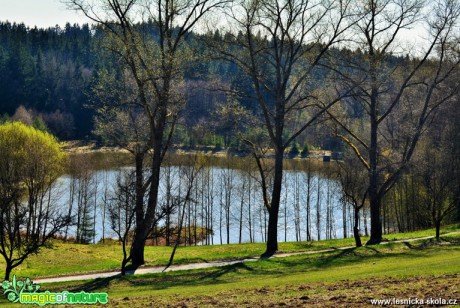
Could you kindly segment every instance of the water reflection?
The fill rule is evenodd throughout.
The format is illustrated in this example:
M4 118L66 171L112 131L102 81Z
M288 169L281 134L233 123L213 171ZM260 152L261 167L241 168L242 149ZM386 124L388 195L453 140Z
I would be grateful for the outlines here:
M207 159L205 167L201 169L194 183L191 196L191 201L186 203L184 222L185 235L191 244L202 239L201 244L215 244L257 242L265 242L268 214L263 205L258 173L249 159ZM288 161L284 175L284 182L281 201L278 236L278 241L298 241L337 238L352 236L352 208L343 203L340 184L333 176L331 163L296 161ZM70 175L63 175L57 183L62 193L59 202L62 208L71 210L80 224L84 222L85 240L89 242L97 242L103 237L116 237L111 229L106 210L108 200L113 197L117 176L122 172L130 172L132 168L117 165L108 169L98 168L82 168ZM188 168L194 168L188 163L181 164L179 158L168 159L168 164L162 168L159 202L159 207L164 206L175 197L183 196L188 185L187 178L184 174ZM177 225L183 210L175 209L168 220L172 229ZM76 227L69 228L68 235L82 239L81 225L78 232ZM212 235L200 237L207 229L212 229ZM167 221L163 218L157 228L164 227Z

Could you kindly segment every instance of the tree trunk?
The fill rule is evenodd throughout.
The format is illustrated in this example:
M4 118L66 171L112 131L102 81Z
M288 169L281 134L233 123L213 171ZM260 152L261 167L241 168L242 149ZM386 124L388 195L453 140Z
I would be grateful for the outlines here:
M435 222L436 234L436 239L439 239L440 237L440 231L441 223L439 220Z
M369 245L381 243L382 238L382 225L380 211L381 199L379 195L379 183L378 160L379 149L378 145L379 113L378 103L379 93L377 78L377 74L379 67L378 61L372 49L369 54L372 57L370 70L372 85L370 101L370 109L369 113L370 117L370 135L369 158L369 194L371 226L371 233L370 240L366 243Z
M369 242L368 240L367 245L372 245L379 244L382 240L382 224L380 212L380 204L381 200L377 197L370 194L370 200L369 198L370 206L370 212L371 232Z
M355 242L356 247L362 247L362 244L359 232L359 230L355 225L353 229L353 230Z
M269 217L267 239L267 246L266 251L263 255L264 257L268 257L274 254L278 249L277 235L278 233L278 220L280 203L281 191L283 175L283 150L276 150L274 178L272 198L269 211Z
M145 263L144 256L144 249L146 240L146 236L144 236L144 232L138 232L140 233L135 233L135 235L131 249L132 265L136 268L144 264Z
M4 280L5 280L9 281L11 272L13 268L11 263L8 260L6 263L5 275Z
M369 184L369 194L370 212L371 232L370 239L367 243L367 245L379 244L382 239L382 224L380 212L381 202L381 198L378 193L379 187L379 174L377 170L378 166L378 158L377 135L378 126L375 118L371 118L371 146L369 151L370 157ZM376 102L373 106L375 109Z
M223 220L223 205L224 207L223 198L223 189L224 189L222 177L221 176L220 187L220 200L219 219L219 229L220 243L222 246L223 242L222 224Z
M240 209L239 226L239 244L243 243L242 242L242 238L243 220L244 200L244 196L245 184L244 181L242 186L241 193Z
M343 202L342 205L342 220L343 234L343 238L347 238L347 218L346 207L347 203L345 202ZM356 221L355 224L356 226Z
M354 211L354 220L353 233L355 241L356 247L361 247L362 245L362 244L359 232L359 209L355 208Z
M139 174L143 176L142 171L138 170L138 160L136 156L136 195L140 189L142 200L140 196L136 196L136 228L134 236L133 245L131 251L132 261L132 265L136 268L145 263L144 256L144 249L146 240L154 224L158 194L162 157L162 142L156 138L152 160L151 175L152 179L151 180L148 200L147 209L144 218L143 201L143 187L139 187ZM159 136L163 136L162 132Z
M308 170L307 177L307 196L306 215L306 237L307 241L311 241L311 224L310 207L311 199L310 201L311 193L311 177L310 165Z
M123 254L123 258L121 266L121 274L123 277L126 273L126 265L129 261L130 259L131 258L127 256L126 243L127 245L127 239L129 235L130 234L126 234L123 238L122 245Z
M320 179L318 176L317 185L318 185L317 189L317 193L316 212L316 220L317 236L317 240L320 241L321 239L321 201L320 196L321 198L321 192Z
M142 225L144 218L144 206L143 171L144 153L136 153L135 159L136 187L136 227L133 242L130 254L132 258L132 264L135 266L139 266L145 263L144 258L144 248L146 239L145 238L144 233L140 227Z

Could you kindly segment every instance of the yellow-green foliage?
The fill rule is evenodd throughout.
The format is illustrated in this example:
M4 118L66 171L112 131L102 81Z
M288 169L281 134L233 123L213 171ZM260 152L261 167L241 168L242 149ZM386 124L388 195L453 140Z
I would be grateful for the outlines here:
M11 122L0 125L0 176L1 180L7 181L11 184L16 183L24 183L27 187L36 186L45 186L50 184L62 173L66 159L66 154L61 148L56 138L50 134L25 125L19 122Z

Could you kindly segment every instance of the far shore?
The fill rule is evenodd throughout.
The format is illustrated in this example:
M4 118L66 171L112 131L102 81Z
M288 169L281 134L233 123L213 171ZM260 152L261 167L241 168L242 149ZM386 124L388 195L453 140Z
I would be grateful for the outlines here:
M96 141L74 140L62 142L62 147L64 151L70 154L106 153L124 153L129 154L130 152L125 148L115 145L99 145ZM199 146L194 148L190 148L185 146L172 146L171 149L175 154L180 154L187 155L199 152L216 157L227 157L228 151L224 149L217 150L213 147L209 146ZM299 155L292 159L298 160L315 158L317 159L321 159L325 156L330 156L333 152L325 150L312 150L307 158L303 158ZM272 155L273 150L270 150L266 152L268 158ZM248 153L235 153L239 156L244 156L249 155Z

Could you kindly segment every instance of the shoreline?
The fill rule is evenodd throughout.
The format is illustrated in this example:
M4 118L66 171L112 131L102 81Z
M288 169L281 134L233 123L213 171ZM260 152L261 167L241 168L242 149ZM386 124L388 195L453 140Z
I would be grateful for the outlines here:
M107 153L116 153L131 154L128 150L118 146L99 146L96 141L72 140L70 141L65 141L61 142L62 148L66 153L73 154ZM210 146L201 146L193 148L193 149L187 146L173 145L168 152L180 155L189 155L199 153L210 156L223 158L232 153L225 149L217 150ZM312 150L307 157L301 157L300 154L295 157L285 157L287 159L300 161L314 159L320 160L325 156L331 156L333 151L323 150ZM234 152L232 156L241 157L252 155L249 153L243 154L243 153ZM266 158L272 158L274 150L268 150L267 153Z

